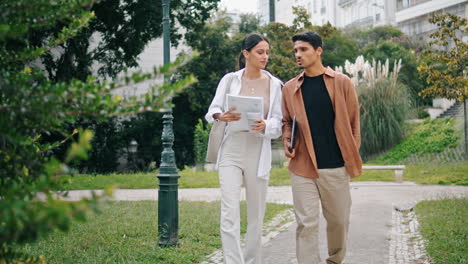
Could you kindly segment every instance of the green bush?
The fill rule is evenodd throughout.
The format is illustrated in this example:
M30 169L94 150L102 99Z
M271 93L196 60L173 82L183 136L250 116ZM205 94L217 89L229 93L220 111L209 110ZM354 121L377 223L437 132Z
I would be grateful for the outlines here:
M79 126L94 132L94 136L91 143L92 147L89 152L89 159L85 160L75 161L72 164L73 168L76 169L82 173L106 173L115 170L118 166L118 158L120 150L125 147L129 143L122 136L117 126L120 123L117 118L110 118L103 120L98 120L89 118L91 119L82 119L73 124L67 124L67 127ZM63 150L69 147L69 144L65 144L53 152L59 158L63 157ZM48 140L59 140L61 137L55 137Z
M430 114L428 112L423 109L422 109L418 111L417 116L418 119L424 119L430 117Z
M362 140L361 147L361 155L366 159L376 154L388 149L399 142L404 135L404 125L409 105L406 87L399 83L392 85L390 80L382 80L377 82L374 88L368 87L365 83L358 86L361 117L361 136Z
M211 124L206 124L206 126L204 126L204 122L200 119L199 118L197 125L195 126L194 137L194 154L197 165L204 165L205 163L206 152L208 143L209 135L211 128Z
M376 26L378 27L366 28L346 28L345 34L349 37L355 40L357 45L357 49L360 50L364 48L368 45L376 44L381 41L389 40L393 38L400 38L403 34L399 29L392 26Z
M82 120L77 124L84 128L89 129L95 132L95 136L92 142L93 147L90 151L89 155L89 159L74 163L73 166L78 169L80 173L103 173L147 171L152 163L159 167L162 146L161 137L163 125L162 118L163 114L156 112L146 112L136 114L124 119L119 117L106 118L105 120L98 120L90 119ZM184 118L192 119L190 115L184 114L179 110L188 104L183 104L173 108L173 129L175 137L174 146L176 162L178 168L183 169L185 165L194 163L192 139L194 131L191 125L191 121ZM128 154L128 148L132 139L138 143L137 152L132 154L132 157L128 158L126 167L122 167L118 169L119 164L118 160L126 151ZM58 156L64 155L59 150Z
M427 120L420 123L409 125L409 135L391 150L375 160L378 163L396 163L414 154L421 154L442 152L447 148L456 147L459 139L455 131L455 121L451 118L447 118L443 119Z
M425 85L424 81L419 78L417 69L419 60L416 52L409 48L405 48L401 43L392 41L381 41L375 44L369 43L362 51L365 58L370 61L374 59L378 61L384 61L388 58L390 62L390 70L393 70L393 62L401 59L402 63L402 67L398 75L399 80L407 86L410 97L411 95L411 100L417 105L429 105L431 101L418 96L418 93L425 88L424 85Z

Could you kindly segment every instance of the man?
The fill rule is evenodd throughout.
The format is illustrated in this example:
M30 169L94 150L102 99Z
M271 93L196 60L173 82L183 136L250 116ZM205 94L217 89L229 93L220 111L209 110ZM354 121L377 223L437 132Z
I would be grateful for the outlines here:
M349 178L360 176L362 169L362 161L359 154L360 140L360 119L359 106L355 89L350 79L341 73L333 71L330 67L325 68L322 63L321 56L323 51L321 37L313 31L293 35L294 49L297 65L305 71L286 83L283 89L282 105L283 115L283 143L286 156L290 158L289 167L297 225L296 236L296 253L299 264L318 264L320 260L318 241L319 211L319 202L321 202L323 214L327 222L328 256L326 263L331 264L343 263L346 252L351 200L349 182ZM293 149L290 149L292 119L296 116L296 130Z

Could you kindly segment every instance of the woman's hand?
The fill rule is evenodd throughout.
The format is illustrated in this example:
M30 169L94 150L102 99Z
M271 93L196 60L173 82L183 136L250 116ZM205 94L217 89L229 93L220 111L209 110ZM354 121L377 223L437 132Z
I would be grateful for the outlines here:
M266 127L266 122L265 124L264 120L258 119L256 120L254 120L254 122L251 126L252 130L257 131L255 132L260 132L264 131Z
M213 117L218 120L220 121L227 122L237 121L240 120L240 113L234 113L232 112L236 110L236 108L232 108L227 111L221 114L219 113L214 114Z

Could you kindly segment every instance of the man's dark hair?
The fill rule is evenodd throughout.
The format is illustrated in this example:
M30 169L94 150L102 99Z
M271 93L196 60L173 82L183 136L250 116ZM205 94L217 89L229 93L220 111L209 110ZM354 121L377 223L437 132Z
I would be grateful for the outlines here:
M301 41L307 42L315 49L319 48L317 47L322 47L322 39L319 34L313 31L306 31L301 33L295 34L292 38L292 42Z

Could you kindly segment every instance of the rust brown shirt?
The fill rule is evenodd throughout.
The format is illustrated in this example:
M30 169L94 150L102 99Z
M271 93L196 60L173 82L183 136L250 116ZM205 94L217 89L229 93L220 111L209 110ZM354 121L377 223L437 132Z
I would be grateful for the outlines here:
M325 85L331 100L335 114L334 128L337 140L348 174L352 177L356 177L362 174L362 161L359 153L359 149L361 140L360 135L360 114L356 91L349 77L341 73L333 71L329 66L325 72L324 77ZM296 115L298 130L296 135L296 139L294 155L289 162L289 170L295 174L301 176L313 178L318 177L317 161L312 140L312 137L302 96L301 87L304 80L304 72L297 76L286 83L283 89L282 103L283 119L283 143L286 151L291 135L291 122L294 115Z

